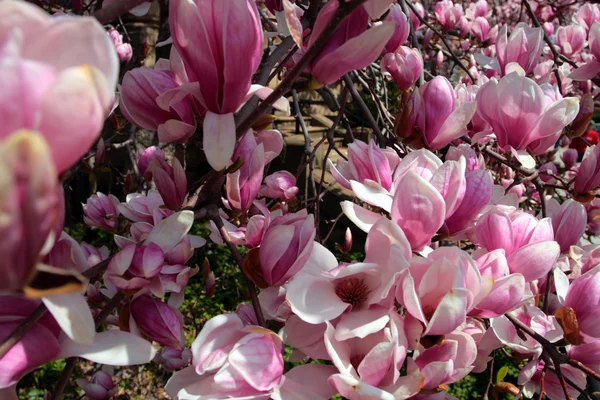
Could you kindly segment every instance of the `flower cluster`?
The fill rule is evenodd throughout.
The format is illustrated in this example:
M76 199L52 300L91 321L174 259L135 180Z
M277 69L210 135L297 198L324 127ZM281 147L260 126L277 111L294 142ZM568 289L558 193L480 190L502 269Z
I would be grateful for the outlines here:
M153 362L170 375L164 390L172 399L222 399L327 400L337 395L350 400L451 399L452 387L470 374L488 371L487 387L495 399L500 393L568 400L594 391L590 378L600 379L600 243L600 145L593 121L600 69L600 5L555 1L492 1L336 0L309 3L291 0L170 0L164 26L170 29L168 59L138 61L131 43L123 43L121 13L146 14L151 3L105 1L101 10L77 0L54 15L22 0L5 0L0 5L0 272L0 399L14 399L20 379L44 364L70 358L52 397L61 398L76 357L100 364L76 380L81 396L101 400L121 394L114 368ZM207 261L221 246L228 252L231 271ZM493 371L499 352L510 360L514 374ZM330 107L332 119L314 114L313 103ZM223 291L224 280L235 281L237 297ZM293 103L296 133L285 126ZM202 308L219 295L228 300L209 309ZM307 126L307 114L327 128ZM150 55L147 41L137 54Z

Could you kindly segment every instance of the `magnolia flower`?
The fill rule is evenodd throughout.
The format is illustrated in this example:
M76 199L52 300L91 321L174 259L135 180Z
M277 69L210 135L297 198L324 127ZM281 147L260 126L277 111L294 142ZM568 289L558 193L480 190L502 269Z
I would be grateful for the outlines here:
M112 41L100 23L92 17L53 18L41 9L27 2L10 0L0 3L0 68L0 85L3 89L3 95L0 101L0 138L4 139L18 129L30 129L38 131L47 141L56 169L61 173L79 160L96 140L108 112L114 101L114 91L118 79L119 61Z
M119 201L114 195L110 194L108 196L98 191L95 195L90 196L87 200L86 204L82 204L84 215L84 222L91 227L100 228L111 231L115 230L118 224L118 219L119 213L118 209Z
M433 251L426 258L416 257L412 259L410 266L400 277L396 292L396 300L405 306L408 312L425 326L424 335L444 335L449 333L465 322L467 313L489 294L493 284L493 278L486 276L482 277L475 263L469 254L457 248L451 247L444 247Z
M533 216L520 210L513 210L509 208L505 210L498 207L491 209L478 220L476 227L476 235L480 246L490 251L498 249L504 249L510 273L521 273L528 282L544 277L553 267L560 253L560 245L554 240L554 234L552 226L552 220L548 218L538 220Z
M499 81L492 79L480 88L476 97L477 111L482 118L491 125L498 141L498 146L505 151L512 151L527 168L535 167L534 159L523 150L527 149L534 154L542 154L554 145L563 129L576 118L579 108L579 99L571 97L563 98L555 89L545 84L541 86L523 75L523 70L518 70L505 76Z

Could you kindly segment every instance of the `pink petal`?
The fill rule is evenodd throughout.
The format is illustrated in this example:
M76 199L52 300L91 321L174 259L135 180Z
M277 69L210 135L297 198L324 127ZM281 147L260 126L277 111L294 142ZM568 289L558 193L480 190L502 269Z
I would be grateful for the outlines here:
M508 264L512 273L518 273L522 274L527 282L544 277L553 267L560 254L560 247L556 241L544 241L527 245L516 251L507 258Z
M203 147L208 161L213 169L219 171L224 169L229 162L234 152L236 140L234 114L225 114L221 115L207 112L204 122L203 129L204 136L203 139Z

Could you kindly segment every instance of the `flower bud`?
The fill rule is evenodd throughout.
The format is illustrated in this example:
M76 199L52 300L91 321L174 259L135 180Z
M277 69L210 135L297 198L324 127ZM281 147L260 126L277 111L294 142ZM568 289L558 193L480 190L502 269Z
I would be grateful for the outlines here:
M183 343L182 318L178 311L160 300L145 294L134 298L130 305L130 329L135 333L136 327L142 336L168 347L180 349Z
M388 52L394 52L401 46L406 43L408 37L410 32L410 29L406 15L404 14L400 5L395 3L391 5L388 16L386 17L386 21L391 21L395 23L394 33L385 46L385 50Z
M259 191L259 195L283 201L288 201L295 197L299 190L296 186L296 179L289 171L279 171L270 175L265 178L265 185L263 185Z
M396 52L386 54L381 61L382 72L390 75L400 90L407 90L415 84L420 77L423 66L423 61L418 50L410 48L401 45Z
M85 393L88 398L92 400L103 400L108 399L118 392L118 387L114 383L111 375L103 371L97 371L89 381L84 379L77 379L77 384Z
M312 250L315 233L314 218L312 214L308 215L305 209L296 213L287 214L273 219L265 234L259 250L260 265L264 281L271 286L281 286L301 269L306 262Z

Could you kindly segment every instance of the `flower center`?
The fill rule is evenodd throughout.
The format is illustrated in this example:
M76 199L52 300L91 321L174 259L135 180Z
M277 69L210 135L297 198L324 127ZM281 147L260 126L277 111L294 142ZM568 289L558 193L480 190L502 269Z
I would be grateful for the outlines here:
M366 301L370 292L369 288L363 279L355 278L347 278L338 282L335 291L336 295L344 302L352 305L353 308L360 306Z
M358 354L351 357L350 360L351 365L353 366L355 370L358 370L358 367L362 361L365 357L365 355L363 354Z

